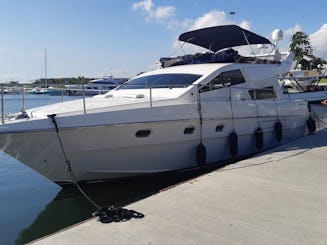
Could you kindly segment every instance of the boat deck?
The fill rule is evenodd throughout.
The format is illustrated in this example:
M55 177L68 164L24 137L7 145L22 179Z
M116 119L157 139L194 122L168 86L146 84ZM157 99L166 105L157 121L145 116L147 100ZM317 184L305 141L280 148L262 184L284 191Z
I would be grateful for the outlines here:
M323 130L314 135L310 135L286 145L274 149L259 156L236 163L163 191L158 194L132 204L125 208L132 209L145 215L143 219L132 219L126 222L105 224L100 223L94 218L39 240L33 242L33 244L252 244L327 244L327 130Z

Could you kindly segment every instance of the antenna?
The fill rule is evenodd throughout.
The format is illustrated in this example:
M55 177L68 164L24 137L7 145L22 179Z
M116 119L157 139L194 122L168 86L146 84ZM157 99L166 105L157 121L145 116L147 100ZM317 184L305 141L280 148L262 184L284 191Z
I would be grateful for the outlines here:
M233 16L237 13L235 11L231 11L230 10L229 15L231 15L231 19L233 23L234 21Z

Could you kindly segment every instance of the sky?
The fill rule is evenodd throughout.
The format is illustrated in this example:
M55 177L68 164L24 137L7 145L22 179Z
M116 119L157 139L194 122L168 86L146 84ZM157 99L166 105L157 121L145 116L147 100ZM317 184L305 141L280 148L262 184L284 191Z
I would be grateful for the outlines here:
M0 0L0 83L12 81L28 82L45 76L45 49L47 53L47 77L52 78L85 76L86 77L102 77L108 75L112 75L116 77L132 77L138 73L153 68L156 62L162 57L173 56L182 54L177 41L179 35L183 32L199 28L227 24L237 24L258 34L270 38L273 30L280 29L284 32L284 39L280 44L280 48L286 50L289 45L291 36L297 31L302 31L309 35L316 56L327 59L327 0L321 0L309 1L283 0L267 1L245 0L70 0Z

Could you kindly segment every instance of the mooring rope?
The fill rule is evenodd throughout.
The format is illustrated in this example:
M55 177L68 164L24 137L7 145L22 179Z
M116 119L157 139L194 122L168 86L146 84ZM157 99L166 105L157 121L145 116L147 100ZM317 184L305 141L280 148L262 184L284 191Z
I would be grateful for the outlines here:
M50 118L55 127L57 136L61 149L64 158L67 165L67 171L71 176L73 180L73 183L87 200L94 206L98 209L102 208L90 198L80 186L73 172L71 165L71 163L68 158L64 148L62 140L59 133L59 128L56 119L55 120L56 114L47 115L49 116L47 117Z
M133 210L129 210L121 207L116 207L112 206L106 207L102 207L92 200L81 187L78 182L73 172L71 165L71 163L68 158L64 148L62 140L59 133L59 128L57 122L55 118L57 114L51 114L53 115L48 115L55 127L57 135L58 140L67 166L67 170L70 174L73 180L73 183L87 200L94 206L98 209L91 215L98 216L98 221L103 222L101 223L121 222L129 220L132 218L143 218L144 214L137 212Z

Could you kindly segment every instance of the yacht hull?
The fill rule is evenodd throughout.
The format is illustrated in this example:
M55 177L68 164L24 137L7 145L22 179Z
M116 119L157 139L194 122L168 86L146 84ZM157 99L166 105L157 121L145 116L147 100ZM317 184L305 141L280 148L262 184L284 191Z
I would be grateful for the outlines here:
M237 157L255 153L295 139L304 135L307 113L296 116L291 114L280 117L283 127L283 138L280 143L275 139L274 124L277 120L277 116L268 116L259 118L248 115L238 119L211 117L204 117L201 128L199 119L135 123L99 126L63 128L56 132L55 128L39 131L3 133L0 136L0 143L2 150L23 163L56 183L64 183L78 181L92 181L105 180L145 174L162 172L190 168L198 166L196 159L196 150L202 134L202 141L206 149L206 164L231 159L229 135L234 129L238 136L238 152ZM263 149L256 149L256 139L254 133L259 124L263 131ZM149 130L150 134L146 137L136 137L137 132ZM185 128L195 128L191 133L185 132Z

